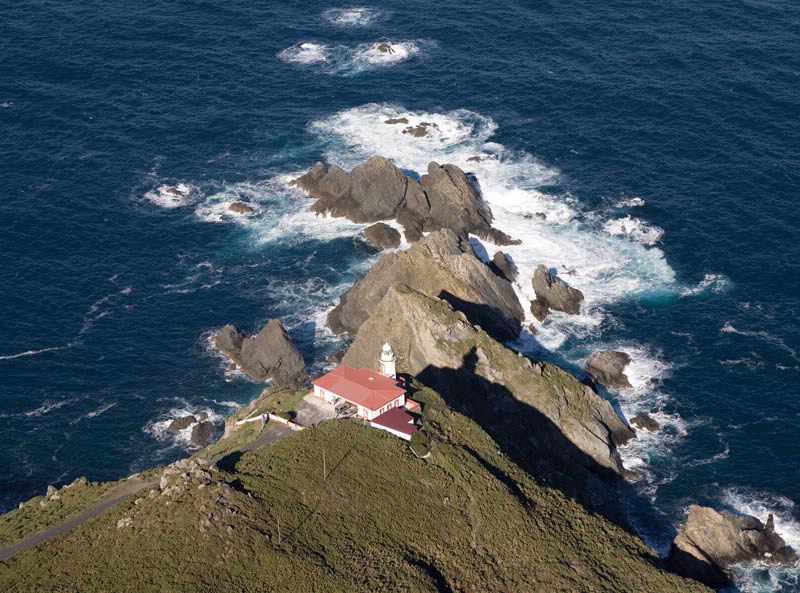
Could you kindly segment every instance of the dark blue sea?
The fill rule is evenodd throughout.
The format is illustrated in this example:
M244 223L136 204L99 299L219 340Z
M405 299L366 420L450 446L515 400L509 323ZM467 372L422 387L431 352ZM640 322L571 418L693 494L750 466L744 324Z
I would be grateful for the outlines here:
M209 347L208 336L228 321L255 331L269 318L282 318L314 370L340 344L323 328L326 309L378 256L357 238L361 225L311 215L308 201L287 182L321 158L349 168L377 152L410 171L423 172L429 161L452 162L476 174L500 228L524 242L509 251L521 270L519 298L531 299L530 277L536 264L545 263L586 294L584 315L551 317L515 346L578 371L593 350L612 347L632 354L631 388L612 394L626 415L648 410L664 428L625 447L625 464L643 475L630 516L647 542L663 553L689 502L700 502L776 519L778 531L800 546L800 286L800 4L786 0L453 2L373 2L364 6L249 1L55 2L4 3L0 40L0 254L0 431L0 508L5 510L46 488L85 475L93 480L115 479L187 454L188 439L165 431L170 417L207 410L217 423L263 388L229 372ZM742 566L737 586L743 591L800 591L800 570ZM435 123L430 138L413 138L386 118ZM256 209L252 217L234 215L226 208L238 200ZM376 50L380 41L390 42L391 53Z

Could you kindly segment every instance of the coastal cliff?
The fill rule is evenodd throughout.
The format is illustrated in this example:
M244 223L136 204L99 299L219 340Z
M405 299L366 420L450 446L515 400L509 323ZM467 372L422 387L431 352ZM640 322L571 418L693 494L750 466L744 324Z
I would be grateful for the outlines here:
M335 333L349 332L353 335L374 311L383 297L392 286L407 285L429 296L443 298L465 314L472 321L502 340L516 339L520 331L524 313L510 282L494 273L491 268L479 260L469 242L448 229L429 234L406 251L384 254L367 274L342 295L339 304L328 314L328 324Z
M591 468L620 474L624 472L615 448L632 437L634 433L619 417L609 403L572 375L549 363L530 361L496 341L483 330L472 325L464 314L456 311L445 301L427 296L408 287L398 286L389 289L371 317L362 325L342 362L354 367L369 367L384 340L390 342L400 359L399 368L443 394L450 405L510 430L510 434L524 433L540 454L556 459L567 457L572 461Z
M73 530L0 562L0 590L17 593L36 591L126 592L159 591L202 593L244 591L306 592L579 591L598 593L700 593L709 589L664 570L656 554L633 535L522 470L478 423L451 408L439 394L418 384L415 397L422 403L431 456L420 460L409 451L406 443L388 434L350 421L332 420L248 452L243 433L236 432L194 456L153 472L152 485ZM219 457L228 440L237 441L237 449ZM249 439L257 440L261 429L250 424ZM216 454L216 464L204 459Z

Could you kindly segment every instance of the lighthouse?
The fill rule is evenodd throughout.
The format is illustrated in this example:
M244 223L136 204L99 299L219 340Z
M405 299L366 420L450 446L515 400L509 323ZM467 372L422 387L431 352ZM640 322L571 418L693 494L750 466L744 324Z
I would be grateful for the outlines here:
M380 357L380 374L381 374L392 379L396 379L396 363L397 359L389 343L385 343L382 349Z

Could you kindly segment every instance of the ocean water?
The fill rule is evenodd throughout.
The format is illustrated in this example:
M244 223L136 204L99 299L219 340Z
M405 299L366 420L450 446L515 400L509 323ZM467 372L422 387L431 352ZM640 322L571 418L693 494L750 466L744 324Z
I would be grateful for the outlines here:
M531 297L530 275L539 262L552 267L587 296L583 316L554 315L514 345L579 372L592 350L612 347L632 354L631 389L609 394L627 415L649 410L664 429L642 436L623 450L625 464L643 474L630 501L630 516L646 541L664 553L690 502L699 502L755 514L775 513L778 532L800 547L800 389L798 200L800 188L800 6L783 1L627 2L378 2L362 5L229 2L109 2L34 2L5 7L0 49L0 147L4 167L0 231L0 427L7 443L0 453L0 509L83 474L93 480L113 479L185 455L188 435L166 433L168 418L205 409L217 422L262 389L225 369L208 345L208 335L228 321L254 331L270 317L282 318L314 370L341 344L323 328L326 309L378 256L357 238L362 225L310 215L307 199L287 182L322 158L349 168L377 152L410 172L423 173L429 161L452 162L474 173L501 229L524 242L507 250L522 270L517 292L525 304ZM736 583L740 591L800 591L800 570L743 565ZM394 117L437 124L429 138L414 138L384 120ZM227 205L241 200L257 210L253 217L230 214ZM498 247L476 244L489 257Z

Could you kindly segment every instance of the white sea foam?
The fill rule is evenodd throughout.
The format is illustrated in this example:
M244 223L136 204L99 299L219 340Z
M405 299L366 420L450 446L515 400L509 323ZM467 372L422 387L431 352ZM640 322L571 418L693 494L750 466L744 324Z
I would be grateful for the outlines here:
M688 433L688 425L679 415L663 410L670 397L661 390L662 383L671 373L673 367L663 360L663 355L642 345L610 344L595 348L626 352L632 359L625 369L625 373L632 387L617 390L616 398L623 415L629 419L640 413L647 413L661 426L658 431L637 430L636 437L619 449L625 467L638 472L643 479L637 486L640 493L648 497L651 503L655 501L659 487L664 484L664 476L655 475L651 467L651 459L666 457Z
M769 514L773 514L776 532L791 546L796 550L800 550L800 521L795 503L786 497L766 492L759 492L751 489L731 487L723 490L720 503L742 513L766 521ZM791 567L772 566L757 562L734 566L736 586L744 593L773 593L777 591L793 591L800 582L800 567L796 565Z
M419 46L414 42L406 41L404 42L385 42L361 44L355 48L352 58L354 65L358 65L363 62L373 65L387 65L392 64L406 60L420 51Z
M0 356L0 360L11 360L56 351L65 350L73 347L81 343L84 336L93 326L97 320L111 315L114 304L122 297L130 295L132 291L132 287L126 287L116 292L111 293L95 301L89 308L83 318L81 327L79 331L72 340L65 344L58 346L39 349L31 349L13 354ZM107 306L111 308L104 308Z
M343 27L366 27L374 24L380 20L384 20L390 14L386 11L368 7L350 7L348 8L336 8L325 10L322 14L322 18L335 25Z
M177 418L192 415L196 417L202 412L208 413L208 420L215 424L217 428L224 424L225 417L221 415L211 408L193 405L182 399L178 399L177 405L160 414L144 426L142 430L169 448L179 447L185 450L189 450L198 448L191 443L191 433L193 428L197 423L192 424L183 430L173 433L168 430L170 423Z
M705 274L703 279L694 287L684 287L680 292L680 296L684 297L697 295L707 292L718 294L730 289L730 282L728 278L721 274Z
M67 399L58 401L47 400L35 409L23 413L24 416L29 417L37 417L45 414L51 411L56 410L66 405L75 401L74 399Z
M557 349L569 335L595 333L605 317L604 306L622 299L660 293L673 293L678 289L673 272L659 249L641 244L625 236L609 235L600 225L587 223L577 200L568 194L554 195L541 191L540 187L558 181L558 172L528 154L511 151L489 140L497 126L491 119L467 110L458 110L444 113L416 112L391 104L372 104L340 112L311 124L310 129L327 143L326 160L349 169L374 154L386 156L403 169L424 173L429 162L453 163L475 174L483 194L492 209L497 227L521 241L522 245L501 247L483 242L490 255L500 248L510 254L520 270L520 281L515 287L524 306L535 296L529 281L537 265L543 263L553 268L570 284L585 293L585 304L581 316L554 314L542 325L529 316L528 323L535 323L539 330L536 340L548 349ZM429 136L419 137L403 133L405 127L418 125L424 122L431 124ZM408 124L386 124L387 119L408 119ZM537 213L545 214L545 221Z
M646 201L640 197L633 197L625 199L619 201L616 205L617 208L623 208L640 207L645 205Z
M331 49L328 45L311 42L302 42L285 49L278 53L278 58L288 63L300 64L302 65L317 64L327 62L331 51Z
M386 40L377 42L364 43L353 46L347 45L328 45L311 42L301 42L279 52L276 57L288 63L312 68L326 74L342 76L352 76L362 72L399 64L434 46L433 42L426 40Z
M740 330L733 326L730 322L726 322L720 330L720 333L736 334L746 337L754 338L773 345L784 351L794 359L800 361L796 351L785 342L782 338L764 330L758 330L754 331L748 330Z
M617 235L626 236L637 242L649 245L653 245L661 240L664 233L663 229L636 218L626 216L622 218L608 220L603 226L604 230L611 235Z
M163 184L149 191L144 194L145 199L163 208L172 209L185 206L191 204L196 198L196 193L197 189L192 185L185 183L178 183L173 185Z
M83 420L93 418L101 415L110 409L116 406L118 402L109 402L111 403L104 404L93 410L85 414L74 419L69 422L70 425L74 425L79 423Z

